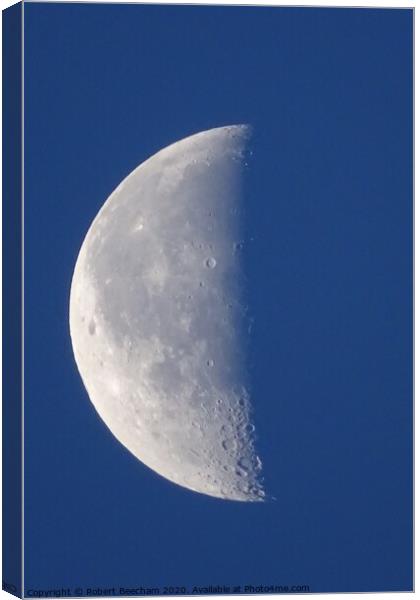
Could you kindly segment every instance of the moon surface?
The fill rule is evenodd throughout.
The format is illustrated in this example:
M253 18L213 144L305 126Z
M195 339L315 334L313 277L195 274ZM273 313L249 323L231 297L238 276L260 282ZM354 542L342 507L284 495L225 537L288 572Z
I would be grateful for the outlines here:
M265 497L261 476L261 462L257 454L246 364L249 319L244 299L242 184L249 128L243 124L200 132L163 149L136 168L114 191L97 214L83 242L74 270L70 298L70 331L76 363L91 401L100 416L116 438L137 458L160 475L185 488L219 498L241 501L262 501Z

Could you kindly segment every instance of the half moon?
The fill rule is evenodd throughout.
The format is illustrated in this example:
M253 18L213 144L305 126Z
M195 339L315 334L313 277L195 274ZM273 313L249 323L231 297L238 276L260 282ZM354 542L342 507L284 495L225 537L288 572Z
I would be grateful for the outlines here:
M131 173L109 197L94 220L84 240L75 267L70 294L70 331L76 363L91 401L102 419L117 439L143 463L165 478L188 489L219 498L243 501L259 501L265 499L260 477L261 463L256 452L246 369L247 312L243 301L242 228L241 183L248 132L248 126L238 125L218 128L196 134L167 147L148 159Z

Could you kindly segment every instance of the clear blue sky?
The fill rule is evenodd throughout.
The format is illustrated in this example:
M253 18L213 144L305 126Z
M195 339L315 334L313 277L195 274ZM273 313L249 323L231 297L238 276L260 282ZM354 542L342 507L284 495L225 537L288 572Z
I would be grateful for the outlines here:
M25 4L26 293L26 556L26 588L244 584L309 585L312 592L411 590L412 270L412 16L409 10L236 8L79 4ZM73 359L68 326L68 300L73 267L87 228L110 192L137 165L160 148L199 130L240 122L252 123L255 131L247 191L247 259L250 310L255 319L252 343L252 379L260 452L264 462L267 487L278 500L265 504L235 504L192 493L160 478L127 452L101 422L89 401Z

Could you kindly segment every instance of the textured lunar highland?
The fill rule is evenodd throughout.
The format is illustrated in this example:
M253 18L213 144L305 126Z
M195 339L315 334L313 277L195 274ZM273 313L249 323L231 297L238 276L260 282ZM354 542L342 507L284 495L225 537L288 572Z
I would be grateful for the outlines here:
M75 359L88 394L98 413L117 439L143 463L172 482L198 492L219 498L242 501L262 501L265 496L261 481L261 463L255 448L254 429L246 369L246 340L249 323L243 296L243 256L241 189L248 129L243 125L217 128L194 135L163 149L135 169L110 196L92 223L81 248L74 271L70 301L70 329Z

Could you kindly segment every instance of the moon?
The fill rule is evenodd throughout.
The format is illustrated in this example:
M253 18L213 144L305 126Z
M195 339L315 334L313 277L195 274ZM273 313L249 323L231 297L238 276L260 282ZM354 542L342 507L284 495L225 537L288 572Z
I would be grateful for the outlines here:
M245 125L231 125L198 133L166 147L137 167L114 191L101 208L86 234L75 265L70 294L70 332L75 359L87 393L97 412L115 437L140 461L168 480L190 490L222 499L253 502L266 499L261 477L262 465L256 449L247 364L247 353L249 318L244 300L243 213L243 175L250 128Z

